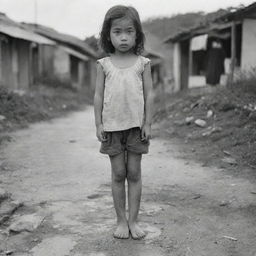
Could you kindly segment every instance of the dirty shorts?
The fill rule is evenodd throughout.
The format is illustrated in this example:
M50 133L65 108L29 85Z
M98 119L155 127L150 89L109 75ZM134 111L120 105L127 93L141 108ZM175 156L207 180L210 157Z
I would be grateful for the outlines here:
M108 154L109 156L113 156L125 151L128 151L140 154L144 154L148 153L149 143L150 142L146 140L142 141L141 138L141 130L139 127L135 127L130 129L121 131L105 132L106 137L107 141L101 142L101 145L100 152L104 154Z

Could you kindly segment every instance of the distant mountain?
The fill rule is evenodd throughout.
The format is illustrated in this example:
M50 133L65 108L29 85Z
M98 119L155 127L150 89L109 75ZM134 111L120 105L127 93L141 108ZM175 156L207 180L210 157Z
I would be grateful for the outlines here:
M155 18L149 19L143 22L143 26L146 30L155 35L163 39L168 36L174 35L185 28L187 29L193 27L197 24L203 19L204 15L204 14L200 12L198 13L192 13L180 14L170 17L165 17Z

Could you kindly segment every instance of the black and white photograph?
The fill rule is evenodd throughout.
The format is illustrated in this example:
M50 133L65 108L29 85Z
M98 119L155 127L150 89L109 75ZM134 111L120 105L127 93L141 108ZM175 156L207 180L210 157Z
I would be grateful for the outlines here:
M256 3L252 0L190 0L0 0L0 256L246 256L256 256Z

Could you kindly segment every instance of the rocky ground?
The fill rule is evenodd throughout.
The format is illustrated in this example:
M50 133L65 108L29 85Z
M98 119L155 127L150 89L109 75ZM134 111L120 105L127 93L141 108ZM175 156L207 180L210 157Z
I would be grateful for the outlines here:
M167 100L169 102L164 110L161 108L155 116L155 122L161 122L161 136L179 140L183 144L186 157L197 160L206 166L230 167L236 170L238 174L243 174L243 167L248 167L252 169L250 178L256 178L256 143L256 91L251 89L243 90L239 87L233 90L229 90L224 88L208 88L200 91L196 89L189 92L179 94L174 96L170 96Z

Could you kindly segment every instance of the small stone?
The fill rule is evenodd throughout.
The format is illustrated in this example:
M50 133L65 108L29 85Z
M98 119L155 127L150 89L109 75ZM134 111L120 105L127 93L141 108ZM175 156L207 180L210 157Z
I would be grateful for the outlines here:
M2 115L0 115L0 121L2 121L6 119L6 117Z
M18 216L14 219L14 223L9 227L9 231L17 232L18 233L24 231L28 231L30 232L38 228L39 226L42 222L44 218L45 217L40 216L36 214L32 214L28 215Z
M223 150L223 153L229 156L232 154L228 151L224 150Z
M14 253L14 251L9 250L4 252L6 256L7 255L10 255Z
M175 123L173 124L180 126L184 125L186 123L182 120L177 120L173 122Z
M190 110L190 108L186 107L184 109L183 107L183 112L189 112Z
M236 159L235 159L231 157L225 157L221 160L224 162L232 165L237 165L237 163Z
M209 136L214 133L221 132L222 130L222 128L220 127L213 127L211 128L207 131L203 133L202 132L202 136Z
M218 205L221 206L226 206L230 203L227 201L223 201Z
M196 121L195 119L195 124L200 127L205 127L206 125L206 121L205 121L201 119L197 119Z
M207 118L211 118L213 115L213 111L212 110L208 110L207 113Z
M192 198L195 199L195 200L201 198L201 195L199 194L196 195Z
M194 119L194 118L192 115L191 117L187 117L185 118L185 122L187 125L191 124L191 123Z

